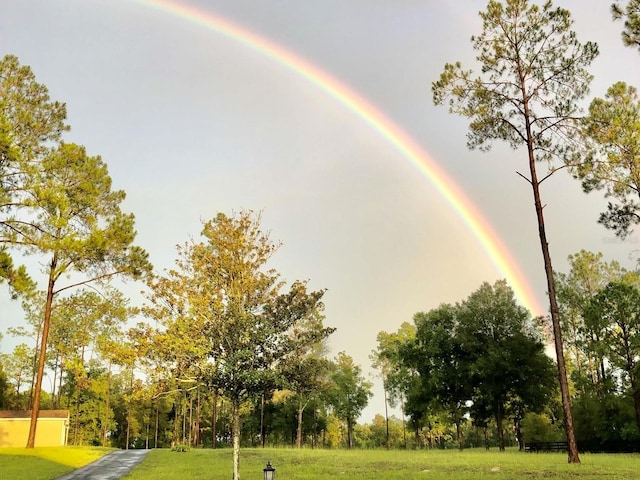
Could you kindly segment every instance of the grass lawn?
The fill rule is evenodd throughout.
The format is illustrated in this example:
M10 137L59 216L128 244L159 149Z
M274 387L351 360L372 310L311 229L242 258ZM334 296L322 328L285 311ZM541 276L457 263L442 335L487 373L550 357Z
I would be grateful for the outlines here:
M397 480L426 479L430 480L523 479L619 480L640 479L640 455L581 454L582 465L568 465L566 453L523 453L513 450L501 453L495 450L487 452L483 449L460 452L452 450L443 451L325 450L261 449L242 449L241 454L241 476L243 480L261 480L263 467L269 459L276 469L276 479L282 480L341 479L374 479ZM232 476L232 451L228 449L212 450L192 450L188 452L173 452L169 450L153 450L140 465L124 478L128 480L172 480L176 479L229 480Z
M50 480L96 460L114 449L94 447L41 447L33 449L17 448L0 448L0 480Z

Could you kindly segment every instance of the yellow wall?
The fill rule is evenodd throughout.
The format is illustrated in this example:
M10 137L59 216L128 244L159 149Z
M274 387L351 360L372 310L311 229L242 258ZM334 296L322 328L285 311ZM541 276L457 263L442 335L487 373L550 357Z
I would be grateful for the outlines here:
M35 444L36 447L47 446L64 446L66 442L66 427L67 419L61 418L39 418L37 424ZM30 423L30 419L26 418L0 418L0 447L25 447L27 442Z

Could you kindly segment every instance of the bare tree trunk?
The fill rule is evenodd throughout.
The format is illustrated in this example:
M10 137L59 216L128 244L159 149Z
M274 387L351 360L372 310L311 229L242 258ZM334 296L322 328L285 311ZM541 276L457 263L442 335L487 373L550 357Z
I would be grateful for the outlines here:
M155 427L154 444L154 448L158 448L158 443L159 423L159 408L157 404L156 405L156 416Z
M297 410L297 426L296 445L298 449L302 448L302 440L303 416L304 406L299 402Z
M189 398L189 436L188 434L189 442L189 446L192 447L194 446L194 438L195 438L193 430L193 396L191 392L190 391Z
M182 437L181 444L186 446L187 440L187 422L186 418L187 414L187 392L185 391L183 395L181 400L182 410Z
M514 419L514 425L515 435L518 443L518 447L519 451L523 451L524 449L524 442L521 425L521 420L519 416Z
M212 419L212 448L215 449L217 445L217 392L218 391L214 390L213 395Z
M529 107L529 99L524 95L527 90L522 69L519 65L520 89L523 94L522 104L523 108L523 117L525 121L528 158L530 177L529 181L533 192L539 236L544 263L550 307L559 380L568 448L568 463L580 463L580 461L574 429L571 401L568 383L557 299L554 276L544 220L543 209L540 193L540 182L537 176L534 148L534 137L532 133L531 118Z
M46 353L51 321L52 308L55 280L54 276L57 265L57 256L55 253L49 266L49 275L42 332L40 346L39 359L35 387L33 390L33 400L32 404L30 426L26 448L34 448L36 435L37 423L40 407L40 401L44 371L46 360Z
M130 403L127 408L127 420L126 437L126 441L125 450L129 450L130 432L131 408Z
M262 391L261 398L260 420L260 435L261 447L265 449L265 442L264 421L265 397L265 395Z
M232 402L232 421L233 455L233 480L240 480L240 409L239 401L234 399Z
M318 420L317 413L317 406L315 401L314 399L313 406L313 421L312 442L312 449L315 449L317 446L317 425L318 427L317 420Z
M463 441L463 437L461 429L461 424L460 419L457 419L455 423L456 430L456 434L458 446L458 450L462 451L464 447Z
M56 384L58 371L59 361L59 357L60 359L59 353L56 353L55 361L53 371L54 374L52 384L52 390L51 395L52 401L52 405L55 410L56 407L56 401L55 403L56 395Z
M110 405L111 376L111 364L109 364L109 368L107 374L107 384L106 401L104 419L101 431L102 442L102 446L106 447L107 440L108 424Z
M64 369L63 362L62 360L60 366L59 370L60 370L58 382L58 390L57 399L54 398L55 404L57 409L61 408L60 407L61 402L62 388L63 377Z
M38 373L38 369L39 353L41 350L40 346L41 344L41 335L44 321L38 325L38 328L36 334L36 338L33 361L31 371L31 381L29 391L29 395L27 405L27 410L32 410L34 403L34 394L36 381Z
M407 443L406 427L406 423L404 409L404 396L401 396L402 419L403 437L405 449L407 449L408 444Z
M503 423L503 419L504 415L501 407L499 407L498 411L495 418L498 436L499 451L505 451L504 432Z
M550 303L550 309L554 335L554 342L563 410L566 436L568 447L568 463L580 463L579 453L575 436L570 393L568 383L559 313L555 288L555 282L544 222L543 209L539 191L539 184L537 179L532 148L530 158L530 167L537 219L538 223L540 240L544 261L548 292Z
M387 395L386 384L383 389L384 391L385 416L386 430L386 437L385 446L388 451L390 447L389 434L389 423L388 408Z
M194 442L197 448L201 445L201 399L200 384L197 390L197 406L196 413L195 436L196 434L195 442Z

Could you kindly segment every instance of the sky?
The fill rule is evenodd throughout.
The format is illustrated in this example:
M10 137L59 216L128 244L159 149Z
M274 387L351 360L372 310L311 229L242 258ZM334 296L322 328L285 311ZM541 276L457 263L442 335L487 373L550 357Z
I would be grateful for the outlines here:
M446 62L462 61L465 66L476 68L470 37L481 32L478 12L486 7L486 1L386 0L167 0L171 7L194 8L259 39L252 46L220 30L158 7L158 2L133 0L4 0L0 9L0 55L15 54L48 87L52 98L66 103L71 130L64 140L81 144L107 163L115 187L128 193L123 208L136 215L137 243L147 250L157 271L172 267L177 245L200 235L202 221L248 208L262 213L262 225L282 246L271 262L286 281L309 280L311 289L325 288L325 324L338 328L329 342L332 356L343 350L362 366L366 376L373 375L369 358L379 331L394 332L417 312L465 299L482 284L506 277L473 231L429 176L370 121L330 93L324 84L255 47L267 41L278 51L293 55L359 97L423 151L425 160L439 167L495 233L513 270L520 271L529 294L519 299L537 315L547 312L546 285L530 186L516 174L527 169L525 153L497 143L489 154L466 148L467 121L433 105L430 84L437 80ZM596 222L607 203L600 194L583 194L578 182L563 171L546 182L542 191L551 256L557 271L568 271L567 256L583 249L600 252L630 268L635 267L640 233L621 241ZM579 40L598 42L601 54L590 69L594 76L590 97L602 97L610 85L619 80L638 86L640 53L621 45L621 24L612 22L607 0L566 0L553 3L571 10ZM21 308L0 290L0 331L22 322ZM360 419L367 422L385 409L380 381L372 377L375 396ZM0 350L9 352L17 340L4 336ZM126 284L134 299L143 286Z

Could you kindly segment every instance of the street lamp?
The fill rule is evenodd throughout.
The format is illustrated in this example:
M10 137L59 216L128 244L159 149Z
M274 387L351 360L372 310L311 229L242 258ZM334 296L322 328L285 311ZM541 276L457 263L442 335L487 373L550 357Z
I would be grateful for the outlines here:
M275 480L275 468L271 465L270 461L268 461L265 468L263 469L264 475L264 480Z

